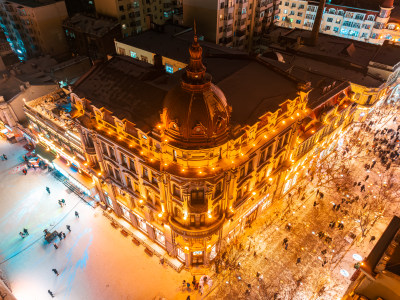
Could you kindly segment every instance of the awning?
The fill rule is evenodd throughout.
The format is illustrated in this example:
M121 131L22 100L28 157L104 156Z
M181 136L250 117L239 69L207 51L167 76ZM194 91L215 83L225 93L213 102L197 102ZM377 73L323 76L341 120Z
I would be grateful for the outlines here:
M34 152L37 156L50 162L51 162L56 158L56 154L50 150L48 151L47 152L47 148L40 144L37 144L35 148L32 152Z
M81 185L90 191L95 185L92 179L87 176L83 174L81 174L65 164L62 159L58 158L57 158L53 161L53 165L57 165L54 167L59 171L65 176L69 178L70 180L75 181L74 183L77 185Z

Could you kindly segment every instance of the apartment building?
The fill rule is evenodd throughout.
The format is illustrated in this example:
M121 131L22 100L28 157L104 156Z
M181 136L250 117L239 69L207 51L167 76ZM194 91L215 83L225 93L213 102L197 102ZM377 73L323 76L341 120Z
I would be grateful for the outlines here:
M97 14L116 18L120 22L123 36L125 37L133 35L149 29L155 25L163 25L167 20L172 20L174 13L178 12L182 4L181 0L145 0L141 1L137 0L136 1L128 0L94 0Z
M357 7L354 7L354 1L346 1L332 0L326 2L320 29L322 33L328 34L371 43L382 44L385 38L384 31L388 23L393 6L393 0L375 1L357 1ZM280 12L277 18L279 26L293 28L311 30L317 13L319 2L313 1L283 0L280 6Z
M30 0L26 1L12 0L10 1L4 1L0 2L0 25L13 51L19 56L20 60L24 60L39 55L48 54L53 57L60 58L68 56L68 48L62 28L62 21L68 17L66 7L64 1L47 0L41 1Z
M198 30L203 34L206 40L224 46L237 48L244 50L251 51L256 48L259 43L263 32L274 22L275 17L278 13L280 0L188 0L183 2L183 24L186 26L192 26L195 19Z

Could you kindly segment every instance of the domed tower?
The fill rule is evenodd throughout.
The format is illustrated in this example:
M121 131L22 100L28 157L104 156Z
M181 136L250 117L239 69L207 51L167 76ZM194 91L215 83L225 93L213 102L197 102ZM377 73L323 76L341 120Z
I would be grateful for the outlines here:
M227 103L226 99L222 91L218 87L211 83L211 75L206 73L206 69L202 62L202 49L198 42L198 38L195 31L193 43L189 49L190 57L190 62L184 73L180 84L168 92L164 100L163 123L165 128L164 133L170 142L183 149L202 148L214 147L226 141L228 134L231 108Z

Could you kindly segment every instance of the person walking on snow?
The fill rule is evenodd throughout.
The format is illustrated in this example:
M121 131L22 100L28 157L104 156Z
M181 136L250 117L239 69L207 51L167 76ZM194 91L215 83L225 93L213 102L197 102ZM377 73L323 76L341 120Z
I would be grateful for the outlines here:
M58 247L56 243L53 243L55 249L56 249L57 251Z
M66 235L63 231L62 234L64 240L66 236Z
M63 206L67 204L66 203L64 199L61 199L61 202Z
M53 268L52 270L58 277L59 275L59 274L57 270L58 269Z
M76 210L75 212L75 216L78 218L79 218L79 214Z
M70 225L66 225L67 230L70 232L71 232Z
M7 157L4 153L3 156L4 160L7 160Z
M48 290L48 292L53 299L54 297L54 295L51 290Z
M50 193L50 188L48 187L46 187L46 191L47 191L49 195Z
M299 258L301 257L297 258L296 265L297 265L301 262L301 258Z
M21 232L19 232L19 235L23 238L25 238L25 235Z
M24 227L23 231L25 235L29 235L29 233L27 229L25 228Z

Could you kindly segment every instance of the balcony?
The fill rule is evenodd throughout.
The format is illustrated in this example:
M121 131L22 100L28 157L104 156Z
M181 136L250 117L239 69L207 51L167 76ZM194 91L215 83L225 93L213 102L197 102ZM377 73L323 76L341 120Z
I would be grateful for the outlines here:
M189 227L184 227L178 223L170 216L169 219L169 223L173 231L185 238L202 238L210 236L215 233L219 230L221 229L225 219L225 213L218 219L217 219L215 223L209 226L203 226L199 228L191 226Z
M93 146L87 146L86 149L86 153L90 155L95 155L96 153L95 147Z

